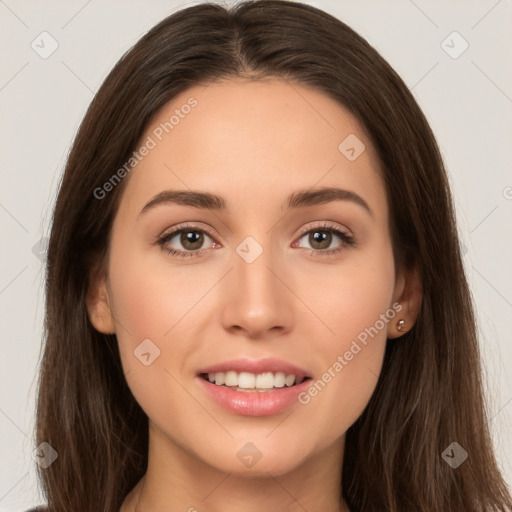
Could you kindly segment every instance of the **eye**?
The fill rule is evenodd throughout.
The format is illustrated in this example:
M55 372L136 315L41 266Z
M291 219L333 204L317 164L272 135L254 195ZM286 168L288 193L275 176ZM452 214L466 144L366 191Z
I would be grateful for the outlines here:
M316 255L329 255L337 253L347 247L353 246L356 242L354 237L347 232L328 224L324 224L305 231L298 240L305 239L310 246L311 254ZM342 242L337 247L329 248L333 242L336 242L336 238Z
M210 246L215 246L218 244L208 230L194 225L180 226L158 238L156 242L160 247L170 255L183 258L190 257L201 256L206 250L204 246L206 241L210 240ZM325 256L337 253L348 247L356 245L356 241L353 235L337 227L328 224L324 224L303 232L299 240L305 239L310 246L304 248L310 250L312 255L321 255ZM341 242L335 248L329 248L337 239ZM296 247L295 243L292 247Z
M207 230L193 226L186 225L178 228L164 235L157 240L157 244L170 255L181 257L187 257L198 256L202 254L204 244L206 239L213 240Z

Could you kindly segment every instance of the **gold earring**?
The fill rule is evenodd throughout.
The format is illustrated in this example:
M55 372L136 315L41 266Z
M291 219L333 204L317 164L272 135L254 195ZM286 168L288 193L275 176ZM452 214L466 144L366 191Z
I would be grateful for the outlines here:
M402 319L397 322L397 330L401 332L403 332L406 321Z

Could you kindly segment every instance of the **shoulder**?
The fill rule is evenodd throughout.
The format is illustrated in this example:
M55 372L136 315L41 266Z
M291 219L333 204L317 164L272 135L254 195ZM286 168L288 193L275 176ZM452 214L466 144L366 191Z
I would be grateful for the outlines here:
M35 507L34 507L25 511L26 512L47 512L47 508L44 506L37 506Z

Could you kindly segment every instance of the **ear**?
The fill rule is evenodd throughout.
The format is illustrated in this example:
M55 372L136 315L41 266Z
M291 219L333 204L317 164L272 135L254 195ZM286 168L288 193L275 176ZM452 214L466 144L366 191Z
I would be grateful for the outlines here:
M393 303L398 302L402 307L395 317L389 324L387 338L392 339L400 337L412 328L418 316L422 300L422 285L420 277L416 267L412 267L401 271L396 281Z
M86 299L86 303L89 319L97 331L106 334L115 334L115 324L111 306L111 300L109 290L107 284L107 278L104 272L97 269L93 269L90 274L89 281L89 286Z

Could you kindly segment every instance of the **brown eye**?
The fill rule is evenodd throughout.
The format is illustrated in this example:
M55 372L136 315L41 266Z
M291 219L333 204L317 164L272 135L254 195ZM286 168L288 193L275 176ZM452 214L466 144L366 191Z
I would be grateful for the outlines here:
M207 248L206 240L210 238L210 245L214 245L213 238L205 230L194 227L182 227L164 235L157 240L158 245L170 255L184 257L197 256L203 254L203 249Z
M332 239L332 234L327 231L314 230L309 232L308 242L311 244L313 249L318 249L320 250L327 249L331 243Z
M299 240L306 239L310 247L303 247L311 250L316 255L329 255L340 251L347 247L355 245L355 240L353 236L337 228L329 226L322 226L308 230L303 233ZM331 247L332 242L336 243L338 239L338 243L333 247Z
M185 249L190 250L196 250L200 249L204 242L204 236L202 232L191 230L186 230L181 232L180 238L180 242Z

